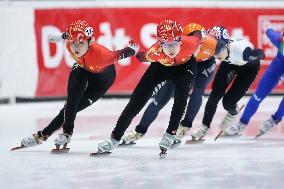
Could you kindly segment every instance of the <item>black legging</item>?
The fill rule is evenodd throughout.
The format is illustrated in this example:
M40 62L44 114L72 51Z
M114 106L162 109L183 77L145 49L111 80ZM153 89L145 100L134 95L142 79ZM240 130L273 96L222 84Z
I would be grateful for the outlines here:
M193 56L188 62L182 65L170 67L165 66L161 64L154 62L150 65L137 85L132 94L130 100L120 116L114 129L112 133L113 137L117 140L120 140L126 130L129 126L132 120L141 110L145 105L150 97L152 96L154 89L157 85L163 81L168 80L172 80L175 85L174 102L173 107L171 113L170 121L166 133L174 134L182 117L185 109L189 92L194 82L195 75L196 71L196 62Z
M245 94L255 79L258 73L260 66L260 60L255 60L246 64L242 66L238 66L230 64L227 62L221 62L220 66L213 81L212 88L210 95L206 104L205 109L204 115L202 123L209 128L217 108L218 103L223 96L223 108L233 115L238 113L237 107L237 103ZM226 91L230 83L231 86L227 92ZM233 82L231 85L232 80Z
M49 136L63 125L63 132L70 134L73 134L74 122L77 112L81 111L92 104L103 96L113 83L116 77L115 66L113 65L108 66L105 70L99 73L92 73L87 71L75 64L71 69L68 81L67 92L67 99L65 104L63 108L60 112L51 122L48 126L43 129L42 134L44 136Z

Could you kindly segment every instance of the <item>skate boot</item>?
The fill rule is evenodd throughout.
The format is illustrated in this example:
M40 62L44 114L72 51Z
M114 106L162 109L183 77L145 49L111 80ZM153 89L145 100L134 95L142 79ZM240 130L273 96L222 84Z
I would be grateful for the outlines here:
M242 135L242 134L244 130L247 125L243 123L240 120L239 122L230 127L226 128L224 131L226 136L233 136Z
M271 117L269 119L264 122L259 130L259 134L255 137L258 137L266 133L271 130L271 129L277 125L276 121Z
M182 125L180 123L176 133L176 137L180 140L186 135L190 128L189 127L185 127Z
M48 137L44 136L43 136L41 131L40 131L36 134L34 134L30 136L26 137L21 140L21 145L17 147L12 148L11 151L12 151L28 147L30 147L42 144L42 142L47 140Z
M164 158L165 157L167 153L166 153L169 148L178 140L176 136L174 135L168 134L170 133L165 133L163 136L163 137L159 144L161 151L160 155L159 153L160 157L160 158Z
M207 133L209 128L206 126L202 124L199 128L193 131L191 135L192 137L192 141L198 140L196 141L203 140L202 138L206 136Z
M121 145L134 144L135 144L135 140L136 141L141 138L142 138L143 134L141 133L139 133L135 131L133 131L129 132L128 134L126 134L122 137L122 141Z
M42 142L47 140L47 137L43 136L41 131L40 130L37 134L33 134L33 135L22 139L21 144L26 147L31 147L37 145L42 144Z
M62 134L58 134L60 135L54 140L56 148L51 150L51 153L66 153L68 152L70 148L67 148L67 144L71 141L71 135L70 135L66 133L60 133ZM60 146L63 146L61 149Z
M113 149L119 145L120 141L117 140L112 137L111 138L110 140L106 140L98 144L98 151L94 153L91 153L90 156L98 156L106 154L110 154Z
M233 115L228 112L221 123L219 127L221 130L225 130L225 129L230 127L236 123L237 122L238 114L234 115Z

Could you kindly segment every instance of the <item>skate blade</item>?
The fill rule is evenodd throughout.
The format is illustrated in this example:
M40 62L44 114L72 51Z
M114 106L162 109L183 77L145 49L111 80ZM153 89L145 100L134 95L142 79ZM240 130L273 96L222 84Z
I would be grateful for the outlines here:
M52 155L53 154L57 154L68 153L70 149L71 148L62 148L56 149L57 148L51 150Z
M10 151L14 151L19 150L27 147L22 145L20 146L14 147L10 149Z
M185 144L197 144L202 143L206 140L204 139L200 139L196 140L189 140L185 141Z
M123 142L119 144L119 146L123 146L134 145L137 143L133 142L127 143Z
M162 153L162 152L159 154L160 158L161 159L167 158L166 157L167 153Z
M172 150L172 148L176 148L176 147L180 146L182 141L180 140L178 140L174 142L170 147Z
M161 159L165 158L167 154L167 150L163 149L161 149L161 151L159 155L160 159Z
M96 157L109 155L112 153L110 152L98 152L100 151L94 153L90 153L90 157Z
M218 138L238 138L242 136L241 134L233 135L229 135L223 134L225 135L222 135Z
M261 132L255 136L255 139L257 139L263 135L265 134L262 132Z

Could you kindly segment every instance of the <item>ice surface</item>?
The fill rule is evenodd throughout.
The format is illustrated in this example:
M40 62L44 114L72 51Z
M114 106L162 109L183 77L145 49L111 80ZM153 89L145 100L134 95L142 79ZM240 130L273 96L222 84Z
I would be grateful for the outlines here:
M220 104L208 136L203 144L189 145L183 144L177 148L170 150L165 159L159 159L159 151L158 144L167 125L172 105L172 101L163 109L145 136L133 146L118 147L111 155L104 157L89 157L89 153L96 151L98 142L108 138L119 116L126 104L127 100L108 99L99 101L89 108L78 114L75 124L75 130L69 147L71 148L69 154L51 154L50 151L53 147L53 140L57 135L57 133L42 145L15 152L9 152L10 148L20 143L21 138L29 135L43 128L58 112L65 102L4 105L0 105L0 189L39 189L78 188L82 189L93 188L101 188L106 189L123 188L148 189L157 188L162 189L167 188L228 189L278 188L284 188L284 126L283 121L270 133L257 140L253 139L258 130L259 125L264 121L276 110L281 99L280 97L270 97L262 103L257 114L253 118L243 137L237 138L221 138L216 141L212 140L219 131L217 127L225 113ZM195 121L194 126L198 126L201 122L204 105L203 105ZM133 121L128 131L134 128L141 117L141 112ZM246 103L249 98L245 98L239 104Z

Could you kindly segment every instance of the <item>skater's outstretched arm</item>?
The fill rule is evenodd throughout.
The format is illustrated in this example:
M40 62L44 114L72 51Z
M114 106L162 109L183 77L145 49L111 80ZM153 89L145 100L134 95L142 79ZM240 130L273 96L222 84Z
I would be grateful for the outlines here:
M280 43L283 42L283 35L282 37L283 33L281 36L281 33L277 32L272 29L267 29L266 32L266 34L272 43L272 44L278 48L280 48Z
M139 45L137 44L135 40L131 39L129 42L128 46L120 50L113 51L114 55L118 60L130 57L136 55L139 49Z

